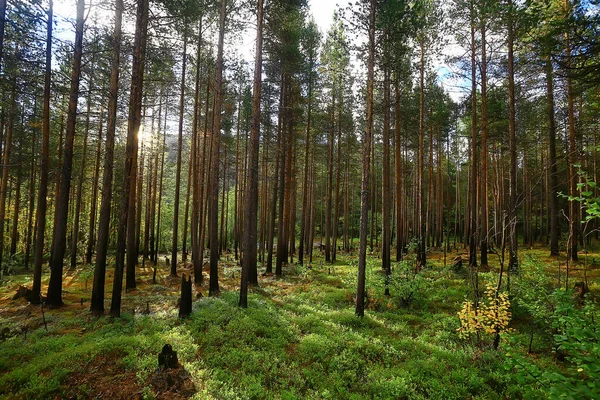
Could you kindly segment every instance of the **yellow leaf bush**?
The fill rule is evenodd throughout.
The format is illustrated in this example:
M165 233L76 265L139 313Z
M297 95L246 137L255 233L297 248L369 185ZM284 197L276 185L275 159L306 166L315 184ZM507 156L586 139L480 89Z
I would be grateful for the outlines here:
M464 301L461 309L458 313L461 326L456 329L460 338L467 338L472 335L484 332L491 335L504 333L511 331L508 327L511 318L510 305L510 301L507 293L499 293L496 297L496 290L491 283L487 285L485 293L487 297L480 304L477 309L471 301Z

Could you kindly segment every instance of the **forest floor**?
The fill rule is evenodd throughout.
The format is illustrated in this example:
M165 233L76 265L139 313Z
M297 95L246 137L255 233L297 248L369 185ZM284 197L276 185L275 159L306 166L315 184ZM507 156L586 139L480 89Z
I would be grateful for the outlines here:
M256 399L331 398L344 399L375 398L386 399L547 398L553 389L535 378L535 370L564 372L570 365L556 360L552 352L552 331L534 322L523 308L513 307L512 332L502 336L499 351L491 350L492 336L460 340L456 332L460 325L457 314L465 300L473 297L473 275L467 268L454 269L451 262L458 254L467 255L463 250L445 255L440 252L429 252L429 265L415 278L410 261L394 265L389 297L384 295L385 282L378 259L369 256L367 268L368 303L364 319L354 316L357 257L340 253L335 266L324 263L320 255L311 265L287 265L282 279L261 275L259 287L250 288L248 310L238 308L239 268L231 255L224 255L219 269L220 296L206 297L208 278L197 290L192 316L186 320L178 320L179 278L170 278L163 257L159 263L157 284L153 284L151 262L137 272L137 289L124 294L121 318L93 317L89 313L93 265L83 265L64 271L64 307L50 310L28 304L25 299L11 300L20 285L31 286L31 271L18 270L0 282L0 398L97 398L126 399L145 398ZM565 259L549 258L546 248L521 251L521 274L511 277L511 295L527 292L542 280L544 286L557 286L560 264L564 286ZM587 261L570 267L570 285L583 280L584 268L593 297L600 295L600 253L589 253ZM157 355L167 342L177 351L182 368L166 372L157 370ZM482 293L486 282L496 284L498 277L498 257L490 255L491 268L478 274ZM113 271L108 272L106 302L108 309ZM532 366L515 374L515 364ZM44 271L44 289L47 283L48 271Z

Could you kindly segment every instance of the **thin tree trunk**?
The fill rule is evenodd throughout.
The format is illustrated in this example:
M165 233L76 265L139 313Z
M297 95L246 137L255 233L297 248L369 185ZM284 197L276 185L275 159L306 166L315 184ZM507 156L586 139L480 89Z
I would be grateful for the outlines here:
M550 188L549 192L550 198L550 229L551 233L550 244L550 256L559 256L559 245L558 202L557 187L558 189L558 173L556 147L556 125L554 111L553 69L550 56L547 56L545 61L546 77L547 107L549 148L550 176Z
M202 203L200 195L200 182L204 180L200 177L199 152L199 146L200 142L198 130L201 115L200 86L200 78L202 74L201 61L202 39L202 20L203 16L200 16L198 30L198 37L196 61L196 70L194 100L194 115L192 131L193 160L191 165L193 169L193 196L191 226L191 237L192 257L194 276L194 283L202 282L202 268L203 258L201 252L201 247L199 241L200 208L202 207Z
M417 249L417 272L426 265L424 226L423 210L424 206L423 181L424 159L425 116L425 84L424 80L425 68L425 52L423 40L420 42L420 89L419 106L420 110L419 117L419 145L417 169L417 188L415 209L415 213L417 220L417 228L416 226L418 240Z
M477 97L476 64L475 20L473 0L471 0L470 10L471 22L471 81L472 85L471 92L471 141L470 146L471 156L469 197L470 213L469 241L470 255L469 264L472 268L477 266L477 234L478 230L477 221Z
M335 88L332 88L332 96L329 141L328 146L329 150L327 180L327 194L325 226L325 261L332 261L331 256L331 235L332 223L331 219L332 207L333 181L334 144L335 142L335 107L336 103L335 92Z
M508 78L509 116L510 170L509 188L510 200L508 217L509 221L509 270L517 271L518 265L517 232L516 233L517 221L517 161L516 138L516 122L515 99L514 64L514 38L513 9L512 0L508 0Z
M34 271L32 288L33 298L31 302L36 304L42 302L41 293L41 285L42 269L44 250L45 228L46 224L49 163L50 116L51 77L52 45L53 15L53 0L49 0L49 7L47 13L47 28L46 51L43 104L42 133L42 144L40 162L40 180L36 213L36 229L34 253Z
M10 154L12 146L14 126L14 119L16 112L16 95L17 91L15 78L12 83L8 121L8 125L6 131L5 141L2 160L3 164L2 171L2 176L0 186L0 269L2 269L4 245L4 230L6 214L6 199L8 191L8 187L10 167Z
M101 153L103 122L104 108L103 104L100 111L99 120L98 137L97 142L96 155L94 171L94 176L92 184L92 194L90 211L89 232L86 254L86 263L91 263L94 245L95 247L96 229L97 206L98 198L98 191L100 175L100 169Z
M35 167L35 159L36 161L35 152L37 137L36 132L32 128L31 143L31 149L32 155L31 159L29 188L28 201L28 217L24 261L25 269L29 269L32 239L34 226L33 223L33 219L35 204L35 189L36 175L37 171ZM34 116L37 117L37 98L34 102Z
M402 164L401 139L400 122L400 94L398 78L396 78L394 85L395 96L394 101L394 132L395 138L394 142L395 156L395 183L396 193L395 197L396 215L396 260L397 262L401 260L404 246L403 237L404 239L402 204L403 177Z
M481 210L481 240L480 244L481 252L481 267L488 267L488 259L487 255L488 251L489 221L488 186L488 151L487 138L488 134L487 117L487 73L486 30L487 30L485 18L483 18L481 28L481 120L481 129L482 133L481 138Z
M390 73L387 68L384 72L384 86L383 90L384 99L383 104L384 108L383 145L382 186L382 267L387 276L391 275L391 226L392 216L389 214L393 206L391 202L390 193L391 189L390 174L391 174L390 167ZM389 294L389 289L386 284L386 294Z
M75 207L75 217L72 231L70 255L70 268L75 268L77 260L77 251L80 234L80 217L83 212L82 206L83 200L83 186L84 182L87 157L87 152L89 132L91 112L91 90L93 82L94 61L92 59L92 70L90 74L90 80L87 101L87 107L83 143L82 156L79 179L77 186L76 202Z

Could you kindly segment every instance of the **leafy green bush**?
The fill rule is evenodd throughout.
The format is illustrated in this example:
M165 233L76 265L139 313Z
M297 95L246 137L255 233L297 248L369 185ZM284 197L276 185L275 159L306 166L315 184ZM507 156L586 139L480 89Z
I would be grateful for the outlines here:
M588 299L583 307L579 307L573 297L573 292L562 289L558 289L551 295L556 305L551 317L551 324L554 334L554 346L556 358L565 361L564 368L541 368L530 359L521 355L513 349L507 353L506 368L514 373L517 380L522 383L536 383L549 389L552 398L600 399L600 382L598 378L600 374L600 330L597 324L600 313L598 306Z

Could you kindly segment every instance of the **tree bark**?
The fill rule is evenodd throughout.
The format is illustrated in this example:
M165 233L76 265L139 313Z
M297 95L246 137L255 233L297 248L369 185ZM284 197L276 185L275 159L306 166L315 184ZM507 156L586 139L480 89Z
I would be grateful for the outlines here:
M77 109L81 72L81 67L85 1L77 0L77 12L76 31L70 91L65 143L63 151L64 157L61 174L61 184L58 202L56 209L56 224L54 228L54 246L52 250L51 271L47 297L47 305L58 306L62 305L62 279L64 256L66 248L66 239L67 221L72 170L74 143L76 127Z
M53 17L53 0L49 0L49 7L47 13L47 28L46 51L43 104L42 131L42 144L40 162L40 180L36 213L36 229L34 253L34 271L32 289L34 297L31 302L36 304L42 302L41 293L41 285L42 269L44 250L45 228L46 224L49 163L50 116L51 77L52 45Z
M119 83L122 15L124 9L123 0L115 0L115 23L113 35L113 46L112 53L107 126L103 171L102 194L98 227L98 235L91 304L91 313L100 314L104 313L104 295L106 264L109 235L113 180L114 154L115 135L117 119L117 107ZM117 280L119 271L115 271L115 280Z
M102 106L100 111L99 120L98 136L97 143L95 165L94 170L93 187L91 201L89 227L89 233L86 254L86 263L91 263L93 251L95 245L96 233L96 222L97 212L98 192L100 173L101 150L102 140L104 106Z
M481 188L481 240L480 244L481 254L481 266L485 268L488 264L488 256L489 216L488 191L488 148L487 141L488 137L487 114L487 72L486 31L487 29L485 17L484 16L481 25L481 118L481 129L482 133L481 146L481 174L480 178Z
M252 107L252 123L249 147L249 158L248 177L246 189L245 225L244 227L242 271L239 306L247 309L247 289L248 281L254 284L258 284L257 271L257 223L258 201L258 183L260 127L261 113L260 114L262 74L262 46L263 24L263 0L258 0L257 7L257 28L256 51L254 73Z
M470 10L471 24L471 120L471 141L470 145L471 157L470 174L469 197L470 213L469 242L470 255L469 264L472 268L477 266L477 233L478 229L477 218L477 99L476 62L475 21L473 0L471 0Z
M219 189L220 141L222 94L223 54L226 16L226 8L227 0L221 0L218 47L215 76L215 106L213 111L214 119L212 146L212 157L210 187L209 237L210 247L210 270L209 295L215 295L219 293L218 272L219 251L218 238L218 200Z
M143 77L145 58L145 51L147 36L148 10L148 0L143 0L138 3L136 22L136 34L134 40L134 51L130 95L128 124L122 197L120 205L119 223L117 233L116 267L114 278L110 314L116 317L120 316L122 284L125 256L125 249L127 245L127 271L126 288L135 288L135 269L137 258L135 246L135 198L137 167L137 141L140 124Z
M2 161L3 165L2 170L2 174L0 186L0 269L2 269L4 245L4 229L6 214L6 199L8 191L8 186L10 167L10 154L12 146L14 126L14 119L16 112L16 95L17 91L15 78L12 83L8 121L8 127L7 125Z
M370 0L369 20L368 65L366 105L366 124L363 148L362 177L361 207L360 236L357 289L355 315L363 318L365 305L366 252L368 224L369 198L370 160L371 152L373 121L373 97L374 75L375 51L375 9L376 5L375 0Z
M509 122L510 162L510 185L509 190L510 200L508 216L509 220L509 271L517 272L518 266L517 231L516 233L517 223L517 161L516 138L516 122L515 99L514 64L514 34L513 11L512 0L508 0L508 83Z
M183 42L182 69L180 93L179 116L177 158L175 184L174 210L173 217L173 231L171 253L170 275L173 277L177 276L178 231L179 223L179 211L181 174L181 166L183 139L184 107L185 109L185 76L187 60L187 34L184 26Z

